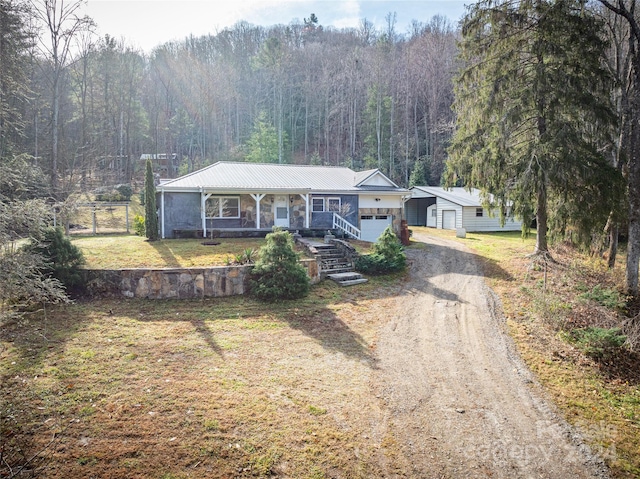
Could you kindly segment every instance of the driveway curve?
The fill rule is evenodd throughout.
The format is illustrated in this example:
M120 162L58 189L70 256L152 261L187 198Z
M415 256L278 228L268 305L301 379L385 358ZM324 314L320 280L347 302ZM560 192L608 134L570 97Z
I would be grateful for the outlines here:
M373 393L379 401L380 420L373 433L381 440L381 451L388 460L381 458L387 477L450 478L609 478L606 465L585 446L577 432L566 423L547 399L533 376L519 358L506 332L498 300L485 283L481 269L472 253L463 244L418 233L413 239L425 243L425 248L407 250L411 275L402 293L384 306L390 320L380 333L377 348L377 369L372 380Z

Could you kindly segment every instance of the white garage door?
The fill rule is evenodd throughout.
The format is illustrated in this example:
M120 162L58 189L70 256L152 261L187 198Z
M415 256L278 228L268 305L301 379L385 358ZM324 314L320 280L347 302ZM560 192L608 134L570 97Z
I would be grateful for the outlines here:
M446 210L442 212L442 228L451 230L456 228L456 214L455 210Z
M387 226L391 225L392 219L392 215L363 215L361 218L361 239L370 242L375 242Z

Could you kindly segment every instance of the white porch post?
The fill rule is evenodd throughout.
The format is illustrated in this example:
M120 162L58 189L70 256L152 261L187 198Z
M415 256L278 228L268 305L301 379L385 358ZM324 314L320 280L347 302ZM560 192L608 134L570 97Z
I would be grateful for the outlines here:
M163 188L161 191L161 238L165 240L165 213L164 215L165 209L165 192ZM127 225L128 227L128 223L127 221Z
M310 219L310 215L309 200L310 195L308 194L300 194L301 198L305 201L305 228L309 228L310 226L310 222L309 224Z
M262 199L267 195L265 194L251 194L251 197L255 200L256 204L256 229L260 229L260 203Z
M212 194L205 195L203 191L201 189L201 217L203 233L203 237L206 238L207 234L206 225L206 201L211 195Z

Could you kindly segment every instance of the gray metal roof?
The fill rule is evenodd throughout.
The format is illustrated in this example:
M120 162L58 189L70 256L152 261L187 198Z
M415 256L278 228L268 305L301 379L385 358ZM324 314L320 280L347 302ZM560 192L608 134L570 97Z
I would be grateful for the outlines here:
M379 170L370 170L357 173L348 168L342 167L313 166L227 162L218 162L200 170L161 184L158 189L169 191L173 190L184 191L204 190L245 191L300 191L324 192L390 191L408 191L394 185L390 179L386 186L366 185L366 179L376 174ZM365 184L359 185L364 180Z
M412 188L412 198L439 197L458 205L465 207L481 207L482 203L480 197L480 190L476 189L469 191L462 187L455 187L447 189L440 187L434 187L416 186Z

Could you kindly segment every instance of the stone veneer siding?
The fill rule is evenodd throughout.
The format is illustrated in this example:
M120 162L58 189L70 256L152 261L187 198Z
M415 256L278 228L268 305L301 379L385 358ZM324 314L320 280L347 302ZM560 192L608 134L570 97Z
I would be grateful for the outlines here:
M123 296L129 298L164 299L190 299L208 297L220 297L246 294L248 290L248 280L252 265L234 266L203 268L130 269L120 270L84 270L83 273L88 293L94 296ZM315 259L305 259L300 262L306 269L312 285L320 281L320 267Z

